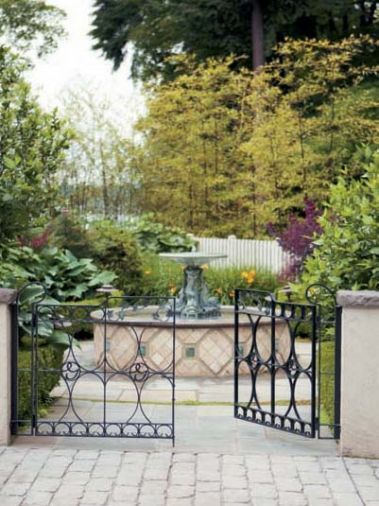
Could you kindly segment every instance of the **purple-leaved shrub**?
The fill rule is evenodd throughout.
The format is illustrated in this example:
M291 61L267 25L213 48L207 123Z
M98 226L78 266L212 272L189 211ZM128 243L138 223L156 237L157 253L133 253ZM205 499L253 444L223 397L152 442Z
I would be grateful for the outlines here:
M290 215L288 226L284 230L279 231L270 223L268 226L268 230L271 236L275 237L282 248L289 256L289 261L280 274L280 279L284 281L291 281L297 278L301 270L305 260L312 252L314 248L314 237L322 233L322 228L318 221L322 213L311 199L305 198L304 203L304 218L294 215Z

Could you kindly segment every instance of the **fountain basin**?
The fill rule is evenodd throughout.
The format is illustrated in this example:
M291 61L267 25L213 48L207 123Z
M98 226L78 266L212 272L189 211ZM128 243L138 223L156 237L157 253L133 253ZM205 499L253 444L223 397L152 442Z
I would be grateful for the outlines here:
M176 375L182 377L220 377L231 376L234 372L234 308L230 306L221 306L221 317L213 319L190 320L184 319L176 319L176 346L175 353ZM152 369L161 370L169 366L172 361L172 321L155 321L150 317L154 312L154 307L145 307L143 313L123 319L108 319L106 326L106 346L109 369L126 369L135 362L138 351L136 334L140 337L142 358ZM278 361L282 363L290 356L291 342L287 324L284 320L276 320L276 356ZM268 360L271 353L271 319L262 316L256 335L258 349L261 357ZM240 351L241 355L248 355L252 342L252 329L250 323L245 315L241 315L239 330ZM96 365L101 366L104 356L104 323L100 320L94 324L94 341ZM249 374L247 366L239 372Z

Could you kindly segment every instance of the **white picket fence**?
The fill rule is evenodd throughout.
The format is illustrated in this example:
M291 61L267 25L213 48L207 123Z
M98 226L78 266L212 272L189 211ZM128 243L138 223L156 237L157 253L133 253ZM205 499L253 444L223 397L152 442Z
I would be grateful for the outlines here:
M204 238L194 237L198 243L197 250L205 253L212 254L221 253L227 255L227 258L212 262L212 266L217 267L235 266L240 267L247 267L249 266L268 270L275 273L279 273L286 264L288 257L276 241L272 240L256 240L238 239L234 236L230 236L226 239L214 238Z

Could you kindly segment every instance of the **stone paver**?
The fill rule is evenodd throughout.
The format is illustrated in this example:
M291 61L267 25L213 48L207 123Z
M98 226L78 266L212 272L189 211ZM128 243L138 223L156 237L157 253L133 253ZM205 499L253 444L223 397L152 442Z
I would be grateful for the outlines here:
M240 506L245 505L262 506L379 506L379 460L345 459L322 455L316 456L294 455L264 455L260 454L234 455L212 453L144 452L69 449L22 446L0 448L0 474L2 478L0 489L0 506L64 506L94 506L98 505L115 506Z

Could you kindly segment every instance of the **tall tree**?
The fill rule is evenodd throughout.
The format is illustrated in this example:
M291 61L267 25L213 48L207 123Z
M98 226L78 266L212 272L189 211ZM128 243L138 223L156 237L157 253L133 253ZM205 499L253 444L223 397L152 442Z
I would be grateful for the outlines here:
M193 53L199 63L210 57L224 57L232 54L250 56L244 62L256 69L271 52L273 47L287 36L298 38L305 37L339 39L351 33L371 32L377 30L377 0L280 0L96 0L92 33L95 42L94 47L103 51L106 58L112 60L116 68L121 64L128 49L133 51L133 75L145 79L159 76L167 80L177 75L177 67L167 57L181 53Z
M62 10L50 5L45 0L0 0L0 40L15 49L22 52L35 50L39 56L55 49L59 38L65 33L61 23L65 13Z
M251 24L252 44L252 68L256 70L263 65L265 60L264 49L264 31L263 10L261 0L252 0L252 20Z
M75 134L67 156L65 169L60 174L62 183L61 189L67 206L79 214L90 213L101 215L107 218L114 218L132 212L132 199L133 187L128 169L129 153L129 142L123 135L124 125L116 122L112 113L112 108L108 100L102 97L89 85L84 85L74 90L67 90L64 96L62 109Z
M26 68L7 50L0 47L0 243L8 239L14 239L17 234L27 233L32 227L42 223L51 215L58 204L57 193L56 174L63 167L64 153L68 146L69 134L63 123L58 119L55 113L49 114L42 111L31 93L30 88L21 75Z
M196 65L193 59L180 57L184 73L169 83L155 85L147 103L148 114L137 123L136 142L130 166L135 173L140 208L145 211L154 212L161 223L177 225L196 234L224 236L231 233L247 237L264 236L269 222L282 226L291 214L303 209L304 196L319 203L324 200L330 183L336 180L344 165L350 168L344 177L359 178L361 167L355 158L356 148L363 144L375 146L378 142L377 112L378 94L375 87L361 81L374 71L372 67L351 65L354 60L362 61L362 55L373 50L374 44L368 37L358 38L352 37L341 42L313 41L291 41L281 45L277 59L261 68L260 72L232 71L233 63L231 57L224 61L210 59L204 64Z

